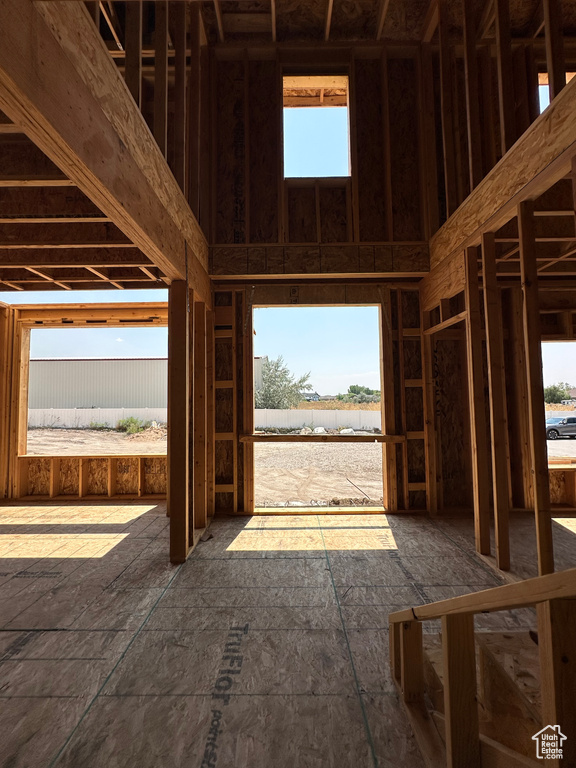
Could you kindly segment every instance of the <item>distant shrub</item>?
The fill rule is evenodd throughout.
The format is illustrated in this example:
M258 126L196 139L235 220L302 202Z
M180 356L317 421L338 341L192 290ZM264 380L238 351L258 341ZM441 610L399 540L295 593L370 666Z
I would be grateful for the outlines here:
M111 428L107 423L92 421L88 424L88 429L101 431L110 430Z
M116 427L117 430L129 434L135 434L144 430L150 426L151 422L142 420L136 417L127 417L118 421Z

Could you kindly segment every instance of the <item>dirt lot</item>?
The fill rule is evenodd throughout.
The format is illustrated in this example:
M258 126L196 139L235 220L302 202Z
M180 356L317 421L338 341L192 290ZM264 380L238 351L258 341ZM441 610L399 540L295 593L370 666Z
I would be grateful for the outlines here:
M132 435L115 431L80 429L30 429L28 433L28 454L41 455L88 455L165 454L167 450L167 434L165 429L151 429Z
M341 504L363 505L378 505L382 498L382 444L363 443L316 444L255 444L255 494L257 506L283 505L287 503L295 505L326 504L337 498Z

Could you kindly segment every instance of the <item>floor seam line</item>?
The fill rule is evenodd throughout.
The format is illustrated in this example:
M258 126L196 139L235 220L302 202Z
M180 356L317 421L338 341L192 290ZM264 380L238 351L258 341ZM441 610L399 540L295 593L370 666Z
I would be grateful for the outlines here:
M321 535L324 546L327 565L331 581L335 596L336 604L340 618L345 641L352 670L355 685L365 730L374 766L374 768L378 768L378 760L376 754L374 743L366 712L352 653L349 641L348 634L341 607L336 586L333 575L328 551L326 547L323 530L321 528ZM320 526L320 521L318 518L318 523Z
M110 679L124 658L126 654L150 618L152 613L165 594L185 563L181 563L176 569L172 577L148 612L146 616L115 664L98 690L84 711L62 746L49 764L48 768L52 768L56 763L64 752L82 723L85 719L96 701L108 683Z

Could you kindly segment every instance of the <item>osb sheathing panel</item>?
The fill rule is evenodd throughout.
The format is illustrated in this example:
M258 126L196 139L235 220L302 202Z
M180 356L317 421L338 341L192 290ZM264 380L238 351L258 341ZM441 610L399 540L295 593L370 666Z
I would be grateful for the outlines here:
M280 170L279 157L279 142L280 138L279 125L280 89L276 61L250 61L248 66L249 76L249 150L250 164L249 173L250 209L250 241L259 243L278 242L278 178Z
M425 447L424 440L416 439L409 439L407 443L408 469L408 483L416 483L425 482Z
M299 0L276 0L277 35L279 40L285 41L310 40L317 41L321 39L324 28L326 9L326 0L307 0L304 4Z
M330 37L335 40L344 39L374 39L377 22L377 13L379 5L371 0L356 0L352 2L334 3Z
M233 377L233 361L232 338L217 338L215 341L215 377L216 381L230 381Z
M27 495L49 495L50 491L50 459L46 458L36 458L32 459L28 459L28 474Z
M229 440L217 440L215 443L215 476L217 484L232 484L234 479L234 458L233 441Z
M402 324L403 328L410 329L415 329L420 327L419 295L418 291L401 291Z
M234 503L234 494L227 492L215 492L215 509L216 513L221 512L232 512Z
M415 431L422 431L424 428L423 391L421 387L407 387L405 390L406 416L406 430L410 432Z
M86 495L108 495L108 459L92 458L93 459L84 460L87 464L87 482Z
M244 297L242 293L236 293L235 298L236 304L235 308L236 316L236 345L235 349L236 359L236 380L238 384L236 394L236 404L237 410L235 416L237 434L243 434L247 432L244 420L244 398L245 394L244 385L244 331L252 327L246 324L246 320L244 316ZM238 441L236 449L237 453L237 496L239 509L243 509L244 491L244 460L245 444Z
M293 243L309 243L318 241L317 230L315 188L307 186L300 188L290 187L287 192L288 200L288 233L289 241Z
M391 0L386 17L382 37L391 40L416 40L421 39L423 31L423 24L429 4L428 0L412 0L408 3L404 0Z
M143 493L146 495L160 494L165 495L167 491L166 468L167 470L167 457L144 457L143 486Z
M217 120L216 157L217 171L215 220L216 224L216 243L244 243L246 239L245 159L245 86L244 82L245 72L244 60L218 62L216 70L216 108Z
M405 379L422 379L421 343L419 339L404 339L403 345L404 367L404 375Z
M566 495L566 485L565 472L561 471L549 471L550 497L551 504L566 504L567 500Z
M422 228L420 198L418 191L420 187L420 168L418 122L418 85L415 59L393 59L387 61L390 114L390 141L393 148L391 155L391 177L393 220L393 239L401 241L422 240Z
M467 480L470 459L467 440L465 438L469 431L466 397L466 388L463 384L466 380L462 364L461 346L465 341L437 339L436 352L434 361L436 374L435 401L440 446L439 453L441 465L444 507L464 507L472 505Z
M59 495L79 496L79 459L61 457L60 462L60 476Z
M139 462L138 458L130 457L125 458L119 458L117 462L116 475L116 495L129 494L137 494L139 489Z
M215 429L216 433L229 433L233 432L234 423L233 400L233 393L231 389L215 389Z
M348 234L347 215L347 195L346 188L338 187L320 187L319 192L320 223L321 235L321 241L326 243L337 242L345 242L349 240Z
M356 144L360 241L387 241L387 231L385 218L386 204L386 196L384 136L382 101L382 64L379 60L356 60L354 66L354 88L356 112Z

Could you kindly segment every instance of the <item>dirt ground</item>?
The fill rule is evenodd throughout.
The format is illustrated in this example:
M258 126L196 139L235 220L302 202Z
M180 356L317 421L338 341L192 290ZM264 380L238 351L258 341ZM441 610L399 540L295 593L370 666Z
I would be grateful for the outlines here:
M35 455L90 455L165 454L167 450L167 433L165 429L151 429L132 435L115 431L80 429L29 429L28 434L28 444L27 453Z
M310 444L260 444L255 444L255 498L257 506L330 504L335 498L340 504L361 505L377 505L381 503L383 491L382 482L382 446L376 443Z

